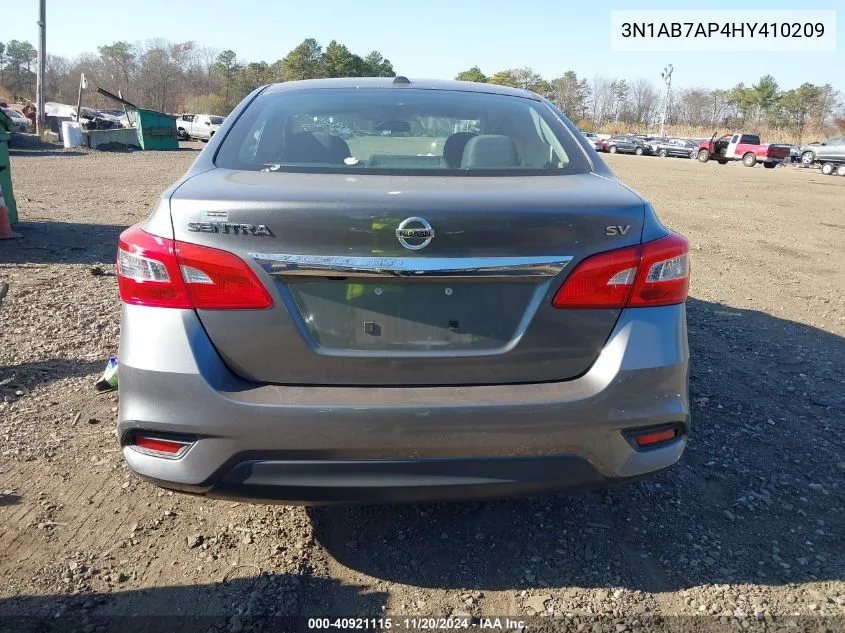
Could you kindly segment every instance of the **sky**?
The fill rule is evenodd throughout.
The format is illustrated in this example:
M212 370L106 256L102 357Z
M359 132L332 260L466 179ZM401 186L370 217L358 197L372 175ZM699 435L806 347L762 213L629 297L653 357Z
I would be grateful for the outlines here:
M153 0L125 5L113 0L87 0L82 4L68 0L47 0L47 53L72 57L116 40L139 41L154 38L182 41L192 40L201 45L234 50L241 61L276 61L308 36L325 45L334 38L362 56L375 48L391 61L397 73L414 78L452 78L459 72L477 64L488 76L501 69L529 66L549 80L571 70L590 79L597 75L630 79L644 77L659 85L661 69L670 62L674 65L673 85L688 87L730 87L741 81L749 85L767 73L773 74L782 88L796 87L804 82L830 83L845 93L845 4L840 0L763 0L703 1L683 8L718 9L838 9L836 53L653 53L611 52L610 47L610 11L614 9L678 9L678 2L624 2L616 0L574 2L563 0L357 0L246 0L205 0L193 3ZM38 0L0 0L0 42L23 38L37 45Z

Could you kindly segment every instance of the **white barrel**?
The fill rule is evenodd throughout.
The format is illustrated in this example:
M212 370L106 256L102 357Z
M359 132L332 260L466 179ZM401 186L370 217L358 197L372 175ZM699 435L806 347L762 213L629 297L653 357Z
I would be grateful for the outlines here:
M72 121L64 121L62 124L62 132L63 144L65 148L69 148L82 146L83 142L83 137L81 125L80 123Z

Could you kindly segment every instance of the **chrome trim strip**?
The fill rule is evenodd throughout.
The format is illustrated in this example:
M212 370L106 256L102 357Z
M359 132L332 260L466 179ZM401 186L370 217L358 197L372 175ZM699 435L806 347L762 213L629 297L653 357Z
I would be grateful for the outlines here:
M570 256L508 257L361 257L249 253L255 262L271 275L287 277L322 277L331 276L425 278L443 278L466 277L483 280L553 277L560 273L571 260Z

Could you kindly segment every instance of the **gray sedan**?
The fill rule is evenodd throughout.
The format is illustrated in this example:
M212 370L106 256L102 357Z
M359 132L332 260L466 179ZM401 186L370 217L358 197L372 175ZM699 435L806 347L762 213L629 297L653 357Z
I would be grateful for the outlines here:
M824 142L806 145L802 147L801 160L803 164L812 164L815 162L829 162L836 163L845 162L845 136L828 139Z
M685 308L689 279L687 240L662 226L649 203L617 180L586 139L550 102L528 91L464 82L416 81L400 78L295 81L261 87L242 101L179 181L163 193L149 218L120 235L117 278L122 300L119 437L124 457L132 471L167 488L218 497L307 504L409 501L509 496L566 490L638 478L676 463L689 433L688 356ZM343 138L333 132L339 124L350 133Z

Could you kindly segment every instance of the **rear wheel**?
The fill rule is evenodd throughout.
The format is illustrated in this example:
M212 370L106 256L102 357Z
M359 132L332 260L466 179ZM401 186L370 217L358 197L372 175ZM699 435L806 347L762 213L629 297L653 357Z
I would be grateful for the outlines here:
M773 162L765 162L764 165L765 168L770 169L775 168L777 165L777 163Z
M188 138L186 132L183 128L179 128L177 131L177 135L180 141L181 140L188 140Z
M709 153L706 149L702 149L698 152L697 156L699 161L703 163L704 163L708 162L709 158L710 158Z
M805 151L801 156L801 160L802 164L807 165L812 165L815 161L815 154L811 151Z
M836 171L836 174L840 176L845 176L845 164L840 164Z
M757 162L756 155L752 153L746 153L742 159L743 164L748 167L754 167Z
M827 162L822 165L821 170L822 174L826 175L830 175L834 173L835 167L834 163Z
M658 153L659 157L663 158L667 157L668 153L666 149L660 149Z
M616 154L618 150L616 145L612 145L608 147L608 148L609 153Z
M697 151L696 150L692 150L689 155L690 160L691 159L695 159L697 155Z
M641 147L636 147L634 153L638 156L642 156L644 153L644 149Z

